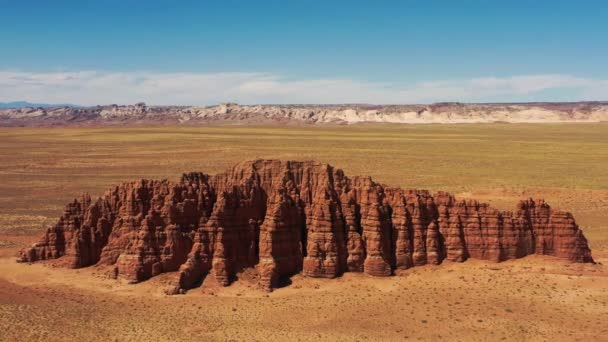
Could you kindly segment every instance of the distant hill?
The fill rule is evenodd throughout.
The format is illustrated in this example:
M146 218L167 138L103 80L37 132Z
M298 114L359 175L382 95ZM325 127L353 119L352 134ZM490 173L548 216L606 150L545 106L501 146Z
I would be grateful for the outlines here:
M13 108L30 107L41 107L45 108L52 107L62 107L66 106L75 107L77 106L70 104L50 104L36 103L32 103L25 101L16 101L12 102L0 102L0 108L5 109Z
M173 106L146 106L145 102L132 105L109 105L85 107L74 107L68 106L52 108L37 108L45 105L36 104L34 108L10 108L0 109L0 127L11 126L49 126L152 125L170 125L174 124L191 125L217 123L261 124L266 123L343 124L368 123L439 123L443 124L499 122L504 123L593 122L608 122L608 102L583 102L561 103L535 103L491 104L457 103L444 103L412 105L359 105L355 104L333 105L241 105L234 103L223 103L215 106L197 107Z

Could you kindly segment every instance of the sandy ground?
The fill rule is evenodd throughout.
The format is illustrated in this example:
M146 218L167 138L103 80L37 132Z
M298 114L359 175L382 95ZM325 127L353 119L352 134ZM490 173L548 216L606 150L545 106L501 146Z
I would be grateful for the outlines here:
M391 340L471 340L602 341L608 334L608 269L602 264L569 264L546 257L531 256L520 260L497 264L471 260L464 263L448 263L438 266L425 266L403 271L391 278L376 278L360 274L347 274L335 280L316 279L294 276L291 285L268 294L255 289L253 278L244 273L238 282L227 288L220 288L208 283L181 296L166 296L159 292L168 274L140 284L130 285L105 277L103 271L95 267L78 270L58 269L45 264L21 265L6 257L0 258L0 341L42 340L51 341L73 340L160 341L195 340L215 341L314 340L362 341ZM598 260L608 262L605 253Z

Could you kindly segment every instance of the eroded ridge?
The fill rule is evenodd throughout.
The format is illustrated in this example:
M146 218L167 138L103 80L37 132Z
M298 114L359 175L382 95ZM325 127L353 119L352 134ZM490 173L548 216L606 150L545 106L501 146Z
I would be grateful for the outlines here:
M312 161L253 160L239 163L224 173L213 176L195 172L182 175L179 182L147 180L123 183L108 190L95 201L88 194L68 204L57 224L46 232L40 242L20 252L18 262L29 262L58 258L58 263L72 268L100 265L112 265L115 275L135 283L165 272L177 271L167 293L179 293L196 286L211 275L221 284L227 285L236 279L236 274L246 268L257 268L262 288L273 289L293 275L300 272L307 276L333 278L345 272L363 272L375 276L391 276L395 270L428 264L439 264L445 260L460 262L473 258L498 262L534 254L548 255L574 262L594 262L586 239L570 213L553 209L542 200L522 200L514 211L501 211L474 200L457 200L445 191L432 194L424 190L408 190L382 185L365 176L348 177L338 168Z

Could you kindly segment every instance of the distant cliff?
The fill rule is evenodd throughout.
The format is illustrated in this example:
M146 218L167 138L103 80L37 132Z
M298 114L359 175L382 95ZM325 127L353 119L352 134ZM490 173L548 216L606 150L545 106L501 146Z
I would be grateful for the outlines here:
M146 180L123 183L107 190L103 196L95 199L87 195L68 204L55 226L49 229L38 243L20 252L19 261L26 262L58 258L58 263L73 268L104 264L113 269L113 274L137 283L164 272L176 272L167 293L179 293L196 286L209 276L215 277L220 284L227 285L234 281L238 272L247 268L258 270L260 286L269 289L279 286L291 276L301 272L306 276L333 278L345 272L364 272L373 276L391 276L395 270L447 261L461 262L471 258L498 262L536 254L552 256L574 262L593 262L591 252L584 236L570 213L552 209L542 200L524 200L512 211L505 212L473 200L458 200L444 191L433 194L423 190L406 190L376 183L368 176L347 177L341 170L323 163L271 160L256 160L239 163L224 173L211 176L197 172L184 174L179 182Z
M365 122L404 123L475 123L508 122L512 123L589 122L608 121L608 102L578 102L574 103L536 103L490 104L439 103L430 105L241 105L229 103L206 107L148 106L143 103L126 106L111 105L107 106L83 107L62 106L58 107L26 107L7 109L0 109L0 126L87 126L110 125L158 125L169 124L192 125L215 123L262 123L351 124Z

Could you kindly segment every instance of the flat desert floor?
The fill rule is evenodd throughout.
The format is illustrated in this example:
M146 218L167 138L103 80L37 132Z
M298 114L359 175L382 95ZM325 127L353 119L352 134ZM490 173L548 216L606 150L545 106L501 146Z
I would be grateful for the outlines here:
M608 124L375 125L335 126L331 127L283 126L261 127L231 126L123 128L28 128L0 129L0 341L43 340L175 341L180 340L218 341L309 340L369 341L384 340L475 340L592 341L608 340L608 267L608 221ZM546 257L534 256L498 264L471 260L464 262L412 268L389 278L375 278L360 274L347 274L333 281L295 276L291 285L268 294L254 289L252 277L245 272L235 284L222 289L210 282L181 296L165 296L160 293L166 274L133 286L106 277L95 267L73 270L53 268L52 263L28 265L15 263L16 250L37 240L44 227L54 223L66 203L84 191L97 195L113 183L145 177L177 179L185 171L221 172L239 160L252 158L315 159L342 168L349 175L366 174L383 183L405 187L449 191L460 197L475 197L502 209L512 209L520 198L546 198L552 206L571 211L588 238L597 264L572 264Z

